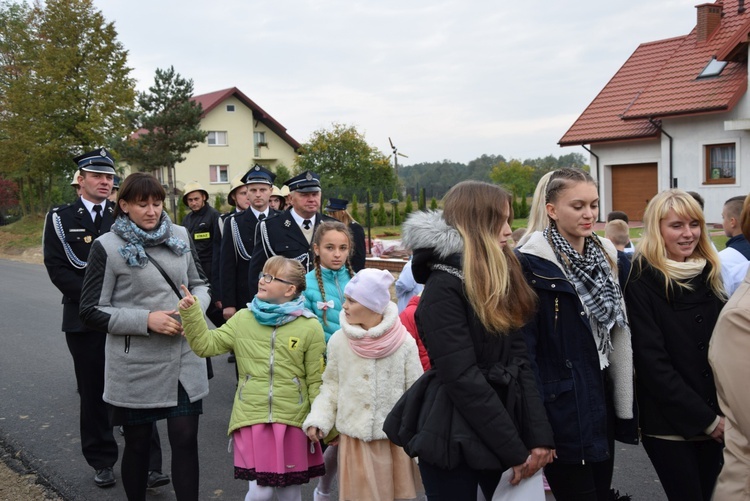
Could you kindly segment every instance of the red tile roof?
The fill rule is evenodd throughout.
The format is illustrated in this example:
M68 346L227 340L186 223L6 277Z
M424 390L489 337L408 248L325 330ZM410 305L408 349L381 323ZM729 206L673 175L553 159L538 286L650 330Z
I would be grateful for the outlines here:
M233 87L206 94L194 96L193 100L201 103L203 110L203 116L219 105L225 100L230 97L235 97L252 110L254 118L265 124L269 128L297 151L300 147L299 143L287 133L284 127L264 110L238 89Z
M673 116L729 111L747 91L747 44L750 31L750 10L739 14L737 0L725 0L720 25L706 42L697 42L697 28L688 35L640 45L632 55L560 140L560 146L656 137L659 130L647 120ZM699 79L698 76L713 56L731 59L719 76Z
M288 134L283 126L237 88L233 87L206 94L195 96L192 99L202 105L203 117L208 113L230 97L235 97L252 110L254 119L263 123L292 147L296 152L300 149L300 144ZM139 129L130 136L134 139L147 132L146 129Z

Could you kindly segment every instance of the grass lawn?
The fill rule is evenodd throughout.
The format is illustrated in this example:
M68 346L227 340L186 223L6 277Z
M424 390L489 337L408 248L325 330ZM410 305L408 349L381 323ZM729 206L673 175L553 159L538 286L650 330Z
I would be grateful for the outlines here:
M29 248L41 246L45 215L31 215L23 218L11 224L0 227L0 252L17 253Z

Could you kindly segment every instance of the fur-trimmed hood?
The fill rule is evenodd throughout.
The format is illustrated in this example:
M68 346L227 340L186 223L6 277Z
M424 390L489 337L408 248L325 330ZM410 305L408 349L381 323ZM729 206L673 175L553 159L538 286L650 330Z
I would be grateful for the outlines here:
M422 249L431 249L438 258L444 259L455 254L463 253L463 240L460 234L456 229L445 222L442 211L420 211L410 215L403 225L402 243L413 252Z

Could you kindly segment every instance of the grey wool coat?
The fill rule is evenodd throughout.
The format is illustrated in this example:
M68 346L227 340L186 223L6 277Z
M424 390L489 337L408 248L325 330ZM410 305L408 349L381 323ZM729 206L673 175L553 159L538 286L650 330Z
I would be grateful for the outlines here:
M208 393L206 361L194 354L185 337L150 333L147 328L148 314L153 311L166 311L177 310L178 299L175 292L151 261L143 268L129 266L117 250L127 242L112 232L100 237L93 243L84 280L80 306L81 319L89 328L107 333L106 350L104 400L115 406L129 408L158 408L176 406L178 399L178 381L182 384L192 402L203 399ZM199 298L201 306L210 304L209 284L196 267L197 254L191 243L191 252L179 257L163 244L145 249L159 263L178 288L183 283ZM185 228L173 224L172 231L174 236L188 242L192 241Z

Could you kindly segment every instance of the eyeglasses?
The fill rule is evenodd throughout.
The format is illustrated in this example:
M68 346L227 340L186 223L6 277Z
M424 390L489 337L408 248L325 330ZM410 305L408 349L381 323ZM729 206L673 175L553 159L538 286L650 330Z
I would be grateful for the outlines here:
M274 276L266 273L260 272L259 275L258 279L263 281L264 283L269 284L273 281L275 280L285 284L292 285L296 285L291 282Z

